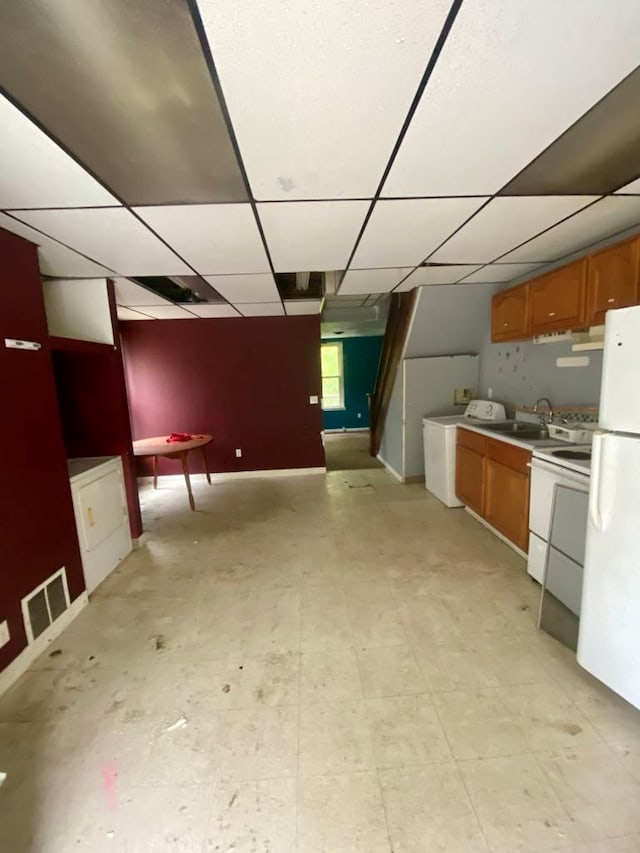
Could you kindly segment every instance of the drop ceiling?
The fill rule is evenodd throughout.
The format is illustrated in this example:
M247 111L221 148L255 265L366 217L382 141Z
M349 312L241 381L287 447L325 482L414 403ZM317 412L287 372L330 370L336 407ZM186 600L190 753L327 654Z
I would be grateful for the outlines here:
M640 224L640 145L636 144L640 4L631 0L576 0L515 3L511 0L350 0L299 0L295 3L265 3L260 0L89 0L3 0L0 13L0 226L38 244L42 274L58 277L113 277L122 320L225 318L317 314L324 304L310 293L283 293L277 282L285 273L339 270L337 294L326 298L324 311L371 309L381 294L462 281L482 287L504 284ZM216 290L218 302L174 304L133 279L198 276Z

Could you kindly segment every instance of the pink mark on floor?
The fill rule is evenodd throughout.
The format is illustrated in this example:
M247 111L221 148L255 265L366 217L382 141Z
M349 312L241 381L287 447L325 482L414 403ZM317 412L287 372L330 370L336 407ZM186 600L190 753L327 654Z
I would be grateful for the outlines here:
M113 811L118 808L117 779L118 774L116 764L113 760L103 766L102 771L103 787L108 809Z

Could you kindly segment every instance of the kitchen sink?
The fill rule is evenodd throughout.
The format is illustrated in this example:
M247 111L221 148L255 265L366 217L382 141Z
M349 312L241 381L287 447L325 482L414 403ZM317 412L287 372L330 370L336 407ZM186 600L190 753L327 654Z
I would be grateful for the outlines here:
M548 430L544 427L522 421L512 421L483 426L487 431L500 433L525 440L547 440L549 436Z

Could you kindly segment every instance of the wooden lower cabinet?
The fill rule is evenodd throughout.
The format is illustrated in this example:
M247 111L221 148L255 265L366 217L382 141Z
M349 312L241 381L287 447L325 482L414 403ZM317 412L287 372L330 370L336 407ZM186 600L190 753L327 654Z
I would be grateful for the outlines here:
M456 459L456 495L465 505L478 514L516 546L526 552L528 548L530 470L528 466L532 454L523 448L460 428L457 436Z
M487 459L485 471L485 501L483 518L517 546L526 552L528 548L529 492L530 485L529 476L506 466L492 459Z

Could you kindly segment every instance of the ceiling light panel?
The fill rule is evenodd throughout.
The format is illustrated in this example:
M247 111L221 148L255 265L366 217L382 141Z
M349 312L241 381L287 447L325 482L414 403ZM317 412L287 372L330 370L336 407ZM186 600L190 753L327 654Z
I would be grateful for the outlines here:
M479 264L471 265L446 265L429 267L429 266L420 267L412 273L400 284L394 289L397 291L407 291L419 286L429 285L454 283L458 281L466 275L480 268Z
M41 230L46 234L78 250L122 275L159 275L190 274L192 270L127 210L120 208L98 208L94 209L18 211L14 214L25 222Z
M80 166L8 100L0 96L0 208L7 209L15 208L117 205L119 201Z
M605 198L504 256L499 260L513 262L550 262L582 249L619 232L640 224L640 196L613 195Z
M112 275L112 270L102 266L31 228L26 224L4 214L0 214L0 226L28 240L38 246L39 267L42 274L49 276L72 278L100 278Z
M404 268L370 269L350 269L345 275L339 290L339 295L360 294L366 295L384 293L391 291L408 273L412 271L412 267Z
M545 196L541 197L501 197L493 200L428 259L444 263L487 263L494 260L500 255L591 202L594 198L584 196L576 197L570 196L554 197Z
M141 320L150 320L155 319L148 315L132 309L128 307L117 305L117 316L120 321Z
M322 305L322 300L284 300L284 307L287 315L314 315L319 313Z
M462 283L494 283L509 282L519 277L536 270L541 264L529 263L507 263L505 264L490 264L467 276L462 279Z
M246 199L246 189L186 0L162 3L155 0L95 0L91 2L24 2L8 0L2 4L0 35L0 75L5 89L128 204L240 201Z
M617 189L617 194L640 194L640 177L625 186L618 190Z
M264 303L280 301L280 297L272 274L251 274L247 275L205 276L205 280L219 293L230 302L235 304L246 303Z
M223 304L211 305L195 304L189 306L189 310L201 318L237 318L242 315L232 306Z
M478 0L463 3L383 190L384 196L494 194L637 66L640 35L640 4L635 0L617 0L613 14L610 0L540 0L528 3L515 3L510 0Z
M446 198L434 199L387 200L377 203L350 265L356 268L402 266L417 266L487 200L478 198Z
M369 207L369 202L345 201L341 202L306 202L259 204L258 211L275 270L279 272L344 269Z
M284 315L284 310L281 302L275 303L255 303L238 305L238 308L242 314L247 317L260 316L280 316Z
M199 205L144 207L136 208L136 212L201 274L206 276L218 274L249 273L269 273L269 264L251 206L247 204L225 204L221 205Z
M167 305L172 303L157 294L138 284L133 282L126 278L117 277L113 279L115 287L116 302L119 306L129 306Z
M361 198L373 196L451 4L451 0L406 0L402 2L372 3L367 0L301 0L295 3L267 3L262 0L197 0L250 184L256 199L267 200Z
M196 317L191 313L178 306L172 305L167 305L163 306L157 305L151 306L140 306L140 310L152 318L161 320L178 319L196 319Z

